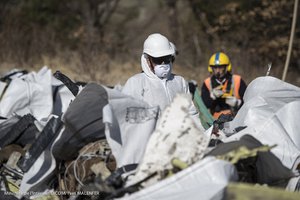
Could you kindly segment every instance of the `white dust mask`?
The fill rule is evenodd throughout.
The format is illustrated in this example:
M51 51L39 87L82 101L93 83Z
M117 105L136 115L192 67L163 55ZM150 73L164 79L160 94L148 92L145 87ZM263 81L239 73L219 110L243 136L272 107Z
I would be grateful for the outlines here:
M154 67L154 73L160 78L166 78L171 72L171 67L172 67L171 63L167 64L163 64L157 65Z

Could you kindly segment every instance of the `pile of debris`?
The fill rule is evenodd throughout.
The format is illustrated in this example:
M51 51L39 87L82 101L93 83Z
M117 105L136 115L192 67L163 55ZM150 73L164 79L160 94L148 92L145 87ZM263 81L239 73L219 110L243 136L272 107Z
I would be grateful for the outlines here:
M293 113L300 111L300 88L271 77L260 77L250 83L244 97L244 104L235 117L223 115L204 132L196 125L187 112L191 96L179 94L161 114L158 107L151 107L146 103L135 99L122 93L120 87L107 87L102 84L74 82L60 72L53 73L46 66L36 73L19 70L14 70L1 77L0 88L1 97L0 102L0 165L1 199L121 199L125 200L148 199L176 200L183 199L229 199L228 190L233 183L246 183L279 188L290 191L291 198L298 198L300 187L300 137L298 133L300 117Z

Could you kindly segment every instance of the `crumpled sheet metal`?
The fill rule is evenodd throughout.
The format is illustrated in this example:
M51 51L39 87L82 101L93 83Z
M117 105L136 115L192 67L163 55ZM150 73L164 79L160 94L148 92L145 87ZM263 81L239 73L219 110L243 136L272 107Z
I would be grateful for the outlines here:
M123 166L129 164L139 163L144 155L144 151L148 142L149 138L154 130L159 112L159 108L157 106L153 107L150 106L145 102L124 94L116 89L105 88L107 92L109 104L103 108L103 124L104 122L106 127L105 132L106 138L112 150L113 155L115 156L118 168Z

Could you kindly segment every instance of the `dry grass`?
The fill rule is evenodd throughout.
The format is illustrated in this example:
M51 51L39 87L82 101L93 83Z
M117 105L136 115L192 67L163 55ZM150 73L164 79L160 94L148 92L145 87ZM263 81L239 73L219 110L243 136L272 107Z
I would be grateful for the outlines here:
M25 69L29 71L37 71L42 67L46 65L51 69L53 73L58 70L60 71L75 81L94 82L111 86L118 84L123 85L129 77L141 71L139 60L124 62L113 60L107 56L101 55L95 57L87 61L83 61L78 53L61 53L65 56L57 57L42 56L42 58L39 62L32 64L24 63L22 66L14 64L19 62L4 62L0 63L0 73L3 74L13 69ZM175 62L173 68L173 72L184 77L187 80L195 80L200 87L204 80L209 74L207 70L207 66L201 66L199 65L194 67L186 65L186 66L176 64L181 62ZM267 67L245 67L243 68L237 68L234 73L240 74L246 82L248 84L257 77L266 75ZM297 72L289 71L286 82L288 82L297 86L300 86L300 79ZM278 67L273 67L270 75L281 79L282 69Z

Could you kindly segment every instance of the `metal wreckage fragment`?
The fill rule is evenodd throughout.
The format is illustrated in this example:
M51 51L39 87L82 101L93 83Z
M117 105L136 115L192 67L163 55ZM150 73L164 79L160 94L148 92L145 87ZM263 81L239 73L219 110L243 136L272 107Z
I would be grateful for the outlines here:
M108 96L102 86L95 84L88 84L81 92L72 81L60 73L56 73L56 77L67 83L70 89L77 98L71 103L69 111L63 116L50 118L45 125L39 124L35 117L29 114L22 116L17 115L6 119L0 125L0 199L46 199L50 200L67 199L77 199L106 200L118 198L125 199L139 199L140 195L146 194L155 196L155 192L169 184L176 188L185 177L195 177L195 171L205 184L213 184L209 178L214 174L226 169L228 174L224 173L224 186L220 193L227 187L224 198L232 199L232 195L243 189L243 184L238 187L228 181L235 180L239 183L264 184L281 188L285 188L291 179L295 179L295 186L294 191L299 191L300 185L296 175L279 160L271 151L275 146L263 144L254 137L247 134L237 140L231 142L213 141L206 137L195 125L187 113L188 102L186 96L177 96L172 104L163 112L155 130L148 141L144 156L139 164L118 168L115 157L104 133L105 128L102 119L102 109L108 102ZM132 124L136 122L142 123L150 119L156 119L156 109L146 111L137 107L126 109L126 122ZM224 123L233 120L230 116L223 116L214 121L212 131L216 138L219 131L224 129ZM247 128L242 126L233 130L227 136L237 133ZM293 193L289 198L297 199L300 195ZM135 173L126 175L130 168L134 169ZM88 102L90 106L81 106ZM94 115L93 119L86 117ZM211 169L205 169L208 164ZM53 151L56 156L53 160ZM88 96L93 97L87 100ZM215 171L211 172L212 167ZM295 170L299 170L299 166Z

